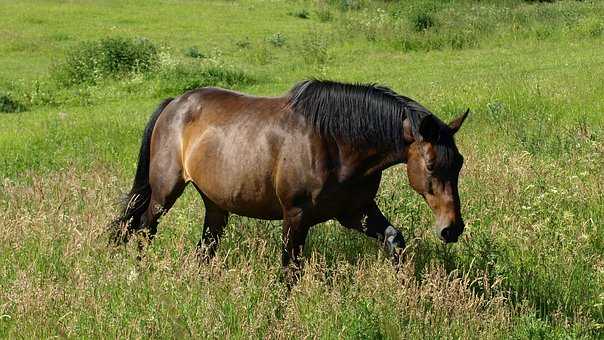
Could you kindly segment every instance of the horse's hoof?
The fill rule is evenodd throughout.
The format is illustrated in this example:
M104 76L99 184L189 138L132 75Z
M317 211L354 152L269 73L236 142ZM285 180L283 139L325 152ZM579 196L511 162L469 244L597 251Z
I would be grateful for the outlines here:
M384 241L386 249L389 255L395 264L398 264L401 256L405 248L405 242L403 237L401 233L393 227L390 226L385 229L385 239Z

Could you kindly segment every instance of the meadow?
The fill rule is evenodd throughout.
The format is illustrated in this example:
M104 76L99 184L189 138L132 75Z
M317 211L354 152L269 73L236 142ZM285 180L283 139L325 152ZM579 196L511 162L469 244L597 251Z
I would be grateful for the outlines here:
M514 338L604 338L604 1L447 0L377 1L360 0L100 1L0 1L0 263L0 338L82 337L87 338L199 337L206 338ZM191 187L161 221L158 236L139 261L135 243L118 249L107 245L107 224L117 215L119 198L131 186L141 135L148 117L162 99L200 86L219 86L259 95L281 95L301 80L311 77L388 85L401 94L416 99L446 121L470 107L472 113L455 140L465 160L459 183L466 229L458 243L444 246L431 232L432 214L423 200L408 186L404 164L386 170L377 204L395 226L400 227L407 239L406 260L395 270L378 243L333 222L317 225L306 238L304 275L290 291L280 278L280 223L231 216L216 257L209 264L200 264L194 254L204 216L202 201Z

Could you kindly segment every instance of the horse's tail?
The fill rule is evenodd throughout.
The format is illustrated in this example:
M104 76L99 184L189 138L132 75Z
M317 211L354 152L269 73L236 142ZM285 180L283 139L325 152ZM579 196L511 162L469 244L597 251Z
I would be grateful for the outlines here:
M140 148L136 173L132 187L129 193L123 198L121 212L118 218L112 222L111 241L118 243L126 243L131 233L132 232L141 228L141 218L147 209L151 199L151 187L149 182L150 148L152 134L157 121L160 115L165 108L174 98L168 98L163 101L151 116L144 131Z

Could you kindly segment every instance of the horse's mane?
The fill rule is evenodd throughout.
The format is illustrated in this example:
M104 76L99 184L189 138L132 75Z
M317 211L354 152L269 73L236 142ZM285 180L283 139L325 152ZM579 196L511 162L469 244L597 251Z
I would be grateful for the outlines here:
M414 136L419 136L419 126L423 117L432 114L428 110L410 98L397 94L388 87L371 84L349 84L313 79L298 83L290 92L290 106L294 112L305 117L310 124L322 135L340 139L359 147L372 147L380 149L399 150L405 145L403 138L403 122L405 118L409 118Z

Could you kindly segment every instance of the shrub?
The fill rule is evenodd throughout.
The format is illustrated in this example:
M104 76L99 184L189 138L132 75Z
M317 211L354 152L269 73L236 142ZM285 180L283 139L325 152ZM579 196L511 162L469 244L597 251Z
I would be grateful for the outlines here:
M17 100L13 99L11 95L7 93L1 93L0 91L0 112L5 113L12 113L21 112L26 110L25 106L19 102Z
M243 71L227 68L220 66L209 66L180 64L173 67L165 69L158 73L158 94L165 95L179 95L187 91L206 86L219 86L229 88L237 88L255 83L255 79Z
M425 31L435 26L436 24L436 20L433 14L438 10L438 5L434 2L429 1L427 2L421 2L413 6L410 12L408 19L410 23L412 30L419 32Z
M267 44L261 44L261 45L254 49L250 51L249 56L250 60L255 63L262 65L266 65L272 61L273 59L273 54L270 48Z
M364 0L331 0L329 1L333 4L337 4L342 11L359 10L363 8L365 4L364 5Z
M184 55L190 57L190 58L201 59L206 58L206 55L201 52L196 46L192 46L187 48L184 50Z
M243 49L246 49L251 47L251 43L249 39L249 38L246 37L245 39L239 40L235 42L236 46Z
M316 15L320 22L328 22L332 20L333 16L330 10L327 6L320 6L319 8L315 10Z
M395 47L399 48L405 51L424 51L446 49L446 48L455 49L460 49L473 48L479 46L479 36L471 29L461 27L463 28L453 28L445 30L430 30L419 32L408 32L402 36L399 40L395 42Z
M280 33L275 33L266 40L271 44L276 47L280 47L284 46L287 40L286 36Z
M326 38L322 35L316 32L303 39L300 49L306 63L313 64L325 64L329 61L330 57L328 49L328 42Z
M303 9L294 11L288 13L289 15L303 19L308 19L310 18L310 14L308 10L306 9Z
M424 12L419 12L412 15L411 20L414 29L419 32L420 31L424 31L434 26L435 23L434 19L430 13Z
M98 41L86 42L68 52L63 62L55 66L52 72L54 79L64 86L70 86L84 83L95 84L98 80L109 77L119 77L134 73L146 73L156 68L158 64L158 48L147 39L131 39L116 37L103 39Z
M587 18L578 23L575 28L582 36L593 37L597 37L601 36L604 32L604 21L593 18Z

